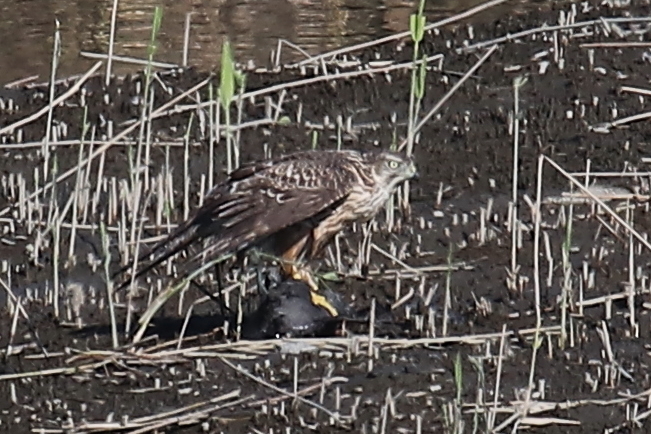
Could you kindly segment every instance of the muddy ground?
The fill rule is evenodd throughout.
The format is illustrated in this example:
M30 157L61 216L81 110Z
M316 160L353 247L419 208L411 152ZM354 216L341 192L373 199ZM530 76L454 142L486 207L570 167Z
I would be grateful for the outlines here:
M574 7L564 4L484 23L481 18L425 36L424 52L445 57L428 72L421 114L428 111L486 51L463 47L565 20L597 23L501 40L496 51L423 128L414 152L422 177L412 185L410 214L396 209L396 223L389 229L385 215L378 216L372 241L401 262L372 249L366 278L359 277L360 227L339 237L341 263L333 265L334 249L320 262L323 270L343 273L343 281L328 284L360 313L361 321L341 324L332 336L312 339L247 341L223 338L218 307L206 302L194 308L180 349L176 344L189 304L204 295L194 287L165 305L143 343L131 347L123 334L128 309L122 295L115 306L122 348L113 352L101 261L105 258L97 225L102 220L109 228L112 271L120 267L120 228L133 214L122 197L112 209L112 177L120 194L128 194L130 147L119 144L105 150L101 176L99 156L92 161L86 184L94 193L99 176L103 177L95 212L66 212L64 222L78 221L73 260L68 259L71 225L62 225L57 239L47 225L49 209L65 209L78 173L58 183L54 193L38 194L26 209L11 207L43 184L44 166L60 175L79 163L80 145L59 145L47 161L31 142L43 140L47 115L1 137L0 180L0 252L3 308L0 312L0 430L6 432L387 432L511 432L515 429L546 433L649 432L650 358L648 213L646 163L650 150L651 129L645 119L608 127L606 123L648 111L649 56L646 44L625 44L648 40L649 23L599 20L611 17L647 17L651 9L644 1L619 8L586 1ZM387 147L405 137L410 85L409 72L391 71L288 88L279 113L286 121L241 129L241 161L301 149ZM208 173L208 109L195 109L160 117L152 122L149 172L154 186L168 161L175 202L167 215L173 224L183 218L184 179L189 179L189 206L195 207L201 195L201 174ZM102 77L92 78L53 113L54 124L66 123L65 140L80 139L84 115L97 142L93 149L138 119L138 76L122 78L104 90ZM570 189L569 181L549 163L544 164L540 234L536 235L533 209L537 196L538 158L541 153L569 172L605 172L643 175L602 177L593 188L636 233L593 204L557 202ZM519 91L520 117L519 174L517 180L521 240L515 273L511 269L511 235L508 205L512 192L514 78L528 77ZM0 125L6 127L47 105L47 87L28 86L4 91ZM155 109L206 78L208 73L191 70L161 73L155 84ZM313 69L288 68L278 72L247 72L247 92L316 76ZM411 46L403 40L355 53L363 63L377 59L403 63L411 58ZM262 96L244 102L241 124L273 116L281 94L273 91L271 109ZM57 318L51 301L55 260L59 265L61 310ZM226 164L223 138L215 150L215 180L223 179ZM178 104L187 106L210 98L207 85ZM9 305L6 287L20 298L29 322ZM155 288L167 278L163 267L141 285ZM534 244L540 241L539 296L535 286ZM147 302L147 290L131 302L137 315ZM159 198L154 197L146 213L153 222ZM146 225L144 239L166 232ZM328 73L355 69L330 63ZM373 303L376 325L370 329L367 317ZM231 292L230 304L237 303L238 290ZM447 290L451 296L449 309L444 309ZM60 95L70 83L62 83L56 90ZM534 338L539 311L539 339Z

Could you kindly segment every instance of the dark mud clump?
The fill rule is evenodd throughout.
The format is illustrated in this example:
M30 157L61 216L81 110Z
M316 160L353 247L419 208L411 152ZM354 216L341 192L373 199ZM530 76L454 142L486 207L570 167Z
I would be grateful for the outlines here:
M163 110L158 109L209 77L209 73L192 70L160 72L152 82L153 120L144 122L139 146L143 74L117 79L106 89L102 77L94 77L52 111L49 152L42 151L48 114L11 131L5 128L48 105L47 85L4 90L0 107L0 281L2 287L0 387L0 428L10 432L102 432L113 431L248 432L313 431L330 432L504 432L523 427L535 432L648 432L649 307L648 180L649 129L645 118L628 118L648 111L648 48L643 43L650 28L649 7L641 1L623 7L586 1L445 28L426 35L423 51L442 58L429 64L421 117L495 44L499 47L420 131L414 151L422 178L411 184L408 209L399 200L369 228L355 227L338 238L318 266L342 279L328 284L363 320L339 323L326 337L302 339L225 340L218 307L193 286L165 303L142 342L133 346L124 336L156 293L178 272L176 262L152 272L131 299L118 295L114 307L119 347L113 348L104 266L109 257L109 273L126 263L138 238L147 246L179 223L227 169L227 145L215 103L216 77ZM346 59L273 72L247 71L247 94L231 114L240 162L311 147L368 149L389 146L406 138L410 82L409 70L377 71L346 78L324 77L323 67L331 74L410 61L411 43L403 40L352 53ZM233 309L255 290L254 273L235 269L223 275L225 302ZM516 117L518 129L517 215L510 209ZM516 77L528 79L518 91L519 113L514 114ZM217 276L209 272L200 283L216 291ZM133 130L114 145L110 139L131 126ZM57 84L57 96L72 85L73 80ZM191 304L202 297L207 300L193 306L188 325L184 322ZM540 179L541 213L535 212ZM538 170L540 154L546 157L541 174Z

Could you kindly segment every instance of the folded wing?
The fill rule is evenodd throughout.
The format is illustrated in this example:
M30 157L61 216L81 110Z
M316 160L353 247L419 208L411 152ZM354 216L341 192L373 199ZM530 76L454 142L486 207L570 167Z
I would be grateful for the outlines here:
M328 213L339 205L348 195L354 186L356 178L353 171L347 169L344 159L332 152L307 152L294 154L280 159L246 165L233 172L226 182L216 186L206 197L203 205L187 220L140 258L138 269L133 278L139 277L167 259L197 243L202 242L207 246L192 261L201 257L211 259L246 249L275 233L306 220ZM119 287L126 286L129 280ZM125 267L119 274L130 267Z

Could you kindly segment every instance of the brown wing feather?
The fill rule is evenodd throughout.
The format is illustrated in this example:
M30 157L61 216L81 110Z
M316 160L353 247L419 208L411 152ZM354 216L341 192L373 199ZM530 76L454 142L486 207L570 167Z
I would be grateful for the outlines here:
M283 229L315 216L343 201L355 184L357 178L348 157L355 154L316 151L292 154L277 160L248 164L233 172L227 181L217 186L207 195L203 205L185 222L141 258L142 263L135 275L135 279L169 258L201 240L207 240L208 247L191 260L195 261L200 257L214 258L249 248L257 242Z
M135 279L149 271L169 258L186 249L202 238L198 233L197 229L205 225L207 216L209 217L208 211L210 204L206 202L202 207L195 211L194 215L181 224L164 239L159 242L149 249L149 251L139 256L138 261L138 268L132 278ZM244 179L264 170L273 165L272 161L250 163L242 166L231 174L225 183L218 186L208 194L208 198L218 189L235 181ZM128 264L113 274L113 279L117 278L133 266ZM128 279L119 286L116 290L120 290L127 286L131 279Z

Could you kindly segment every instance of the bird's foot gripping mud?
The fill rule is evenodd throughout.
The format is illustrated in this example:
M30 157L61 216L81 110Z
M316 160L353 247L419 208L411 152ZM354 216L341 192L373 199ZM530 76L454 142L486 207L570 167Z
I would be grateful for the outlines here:
M289 264L284 267L287 275L296 280L305 282L311 288L311 300L314 305L321 307L327 311L333 317L339 316L339 313L335 307L329 302L325 296L319 294L319 287L314 275L308 266L301 266L294 264Z

